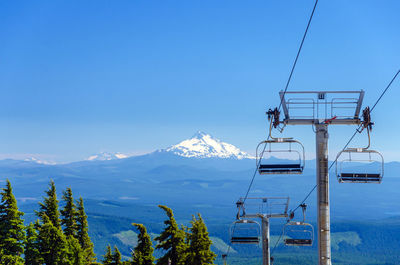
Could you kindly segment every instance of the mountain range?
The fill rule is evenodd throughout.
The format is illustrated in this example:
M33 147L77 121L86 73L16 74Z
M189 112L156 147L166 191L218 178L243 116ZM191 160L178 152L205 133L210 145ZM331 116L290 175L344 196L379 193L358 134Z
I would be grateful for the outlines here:
M254 175L254 181L249 193L249 197L264 197L286 196L290 197L289 209L294 209L315 186L315 160L306 161L306 167L302 175L256 175L256 163L254 158L232 145L219 140L206 133L198 132L191 138L172 146L143 155L126 157L103 153L91 159L72 163L51 165L33 160L0 160L0 185L7 177L11 182L20 207L25 213L28 222L36 218L34 213L46 190L50 179L54 179L59 195L67 187L71 187L76 199L79 195L84 198L93 237L96 242L96 253L103 253L105 246L110 243L118 245L128 255L135 237L130 227L132 221L145 223L157 234L160 230L164 216L156 205L163 204L173 208L179 221L188 224L191 214L201 212L207 222L217 250L223 252L228 241L227 228L234 219L237 210L235 204L238 198L244 196ZM366 240L376 234L378 238L387 237L398 225L381 235L381 230L371 230L368 235L359 229L361 223L366 230L369 222L375 220L398 220L400 215L399 204L400 179L397 174L400 170L400 162L385 163L385 175L382 184L339 184L332 169L330 178L331 218L333 224L341 223L340 227L333 225L332 230L337 248L348 248L352 251L361 246L360 240ZM307 221L316 224L316 194L312 193L308 200ZM278 238L283 220L273 220L271 231L273 238ZM271 158L271 162L278 159Z
M101 161L110 160L121 159L129 157L130 156L125 154L119 153L102 152L100 153L89 156L86 160L91 161Z
M225 143L205 133L198 132L192 138L167 148L144 155L124 158L113 157L109 159L94 159L65 164L48 165L34 161L0 160L0 182L8 178L12 181L16 195L21 203L40 200L49 180L53 178L60 190L68 186L72 187L75 193L85 198L140 202L144 203L193 204L216 205L233 205L238 198L244 195L255 172L255 160L249 155L230 144ZM382 216L400 215L398 208L400 181L397 177L400 167L398 162L385 163L385 175L382 184L338 184L332 170L331 177L332 218L345 218L349 212L358 217L376 218ZM255 175L254 183L250 190L250 196L290 196L292 208L315 186L315 161L306 161L306 168L303 175ZM310 205L315 204L314 193L309 200ZM369 213L372 206L376 212L373 216ZM310 216L315 214L310 206Z
M207 133L199 131L189 139L184 140L180 142L165 149L160 149L155 152L164 152L171 153L179 156L193 158L232 158L236 159L253 158L253 157L231 144L223 142ZM132 156L127 154L106 152L102 152L90 156L85 160L92 161L99 161L121 159L127 158Z

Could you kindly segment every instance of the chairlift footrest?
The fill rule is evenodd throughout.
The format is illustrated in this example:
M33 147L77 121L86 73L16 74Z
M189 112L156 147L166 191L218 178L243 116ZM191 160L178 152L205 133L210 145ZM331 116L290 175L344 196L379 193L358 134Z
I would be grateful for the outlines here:
M312 240L310 239L285 239L284 241L285 245L292 246L311 246L312 244Z
M303 166L300 164L261 164L258 169L259 173L259 174L263 175L264 174L301 174L303 171Z
M358 183L380 183L382 179L382 178L381 174L360 173L359 173L341 173L343 174L339 174L338 177L339 182Z

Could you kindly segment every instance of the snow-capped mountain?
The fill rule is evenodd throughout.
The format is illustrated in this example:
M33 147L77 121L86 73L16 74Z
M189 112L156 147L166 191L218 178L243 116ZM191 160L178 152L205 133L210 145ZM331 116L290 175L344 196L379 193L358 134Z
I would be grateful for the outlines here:
M129 157L130 156L121 153L117 153L101 152L102 153L92 155L85 160L92 161L103 161L110 160L121 159Z
M192 138L185 140L162 151L170 152L177 155L185 157L204 158L211 158L215 157L222 158L234 158L236 159L253 158L248 154L242 151L238 148L233 145L223 142L215 138L210 135L200 131L199 130Z

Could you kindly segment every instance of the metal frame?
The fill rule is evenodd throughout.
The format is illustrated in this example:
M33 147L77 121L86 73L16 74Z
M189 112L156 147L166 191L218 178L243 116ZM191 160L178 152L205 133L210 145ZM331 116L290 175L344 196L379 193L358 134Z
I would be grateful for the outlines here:
M293 91L279 92L285 117L282 123L286 125L292 124L295 125L318 124L328 120L330 124L360 124L359 115L364 96L364 90L360 90L358 91ZM313 110L312 116L302 117L291 117L290 110L290 105L299 105L299 107L295 107L291 109L309 108ZM353 116L333 116L333 110L338 108L355 109ZM286 99L286 95L290 95L293 94L310 94L318 96L316 101L312 98L308 98ZM347 97L336 97L331 99L331 101L327 101L326 96L328 94L349 94L358 95L357 99L354 96L346 98ZM320 107L325 109L325 117L321 118L319 116ZM345 104L354 105L354 107L340 107L339 104ZM308 100L311 101L307 103L301 102L297 102L294 100L299 100L301 101ZM328 115L328 106L330 106L330 115ZM312 104L307 106L306 104Z
M332 265L331 254L330 225L329 181L328 162L328 125L359 125L361 121L359 116L364 96L364 90L356 91L280 91L280 99L285 117L281 123L284 125L311 125L315 126L316 140L316 174L317 196L318 242L318 253L319 265ZM290 108L295 103L304 109L304 106L312 109L312 115L305 117L291 117ZM344 104L347 109L353 106L354 112L349 116L342 116L338 117L333 114L333 109L343 107L339 104ZM307 105L301 102L290 99L286 101L286 96L296 94L301 96L301 101L305 102L303 95L310 94L314 96ZM327 95L333 95L333 100L327 101ZM325 111L324 115L320 115L321 110ZM339 95L349 95L348 98Z
M262 217L271 218L288 218L288 210L290 198L288 197L252 197L246 198L241 197L238 201L239 205L241 205L239 211L241 210L243 214L239 214L239 218L258 218ZM249 205L249 201L251 205L258 205L257 212L252 212L248 213L245 207ZM275 206L282 207L282 211L275 212ZM251 203L255 201L258 201L258 203ZM251 206L247 207L250 208Z
M261 197L245 198L241 197L236 204L238 208L238 212L237 219L246 219L261 218L262 243L263 261L263 265L270 265L270 235L269 218L288 218L289 197ZM259 201L259 207L257 212L246 213L246 206L249 201ZM284 208L279 212L272 212L272 206L278 206ZM266 205L266 207L263 206Z

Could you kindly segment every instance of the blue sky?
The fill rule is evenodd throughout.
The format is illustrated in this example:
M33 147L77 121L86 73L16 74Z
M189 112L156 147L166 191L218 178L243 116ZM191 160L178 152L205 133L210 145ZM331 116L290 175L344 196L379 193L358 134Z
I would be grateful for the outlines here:
M105 151L137 154L168 146L189 137L198 130L205 131L246 151L253 152L256 144L266 136L265 110L279 104L278 91L283 89L314 1L159 1L0 1L0 139L0 158L34 156L55 161L68 161L79 160L99 151ZM365 105L372 104L400 66L400 28L400 1L346 1L320 1L289 90L362 89L366 90ZM387 160L400 160L400 142L397 137L400 126L394 119L400 113L398 105L400 83L398 79L372 115L375 122L373 146L383 151ZM351 125L332 129L330 142L333 155L354 131ZM303 140L311 154L314 149L312 128L289 127L286 132Z

